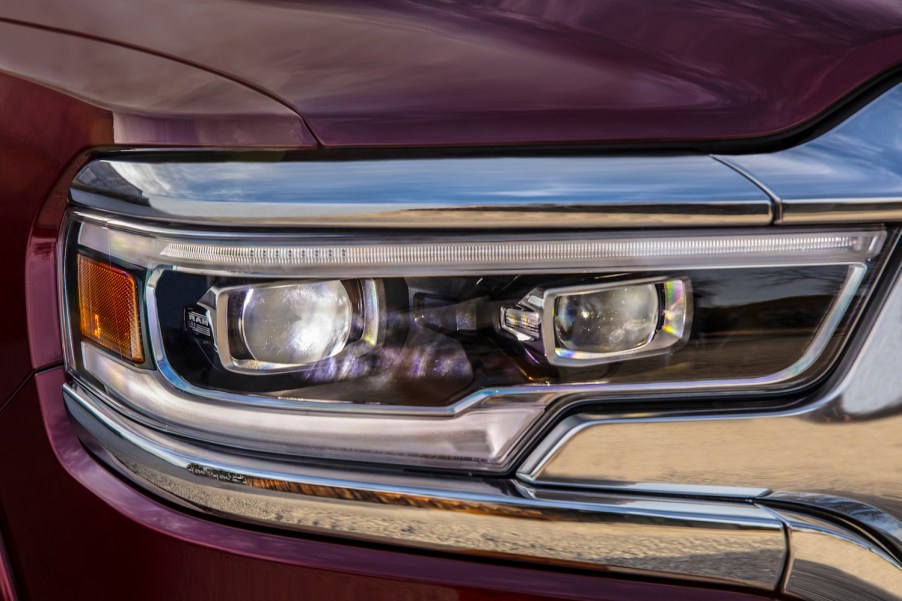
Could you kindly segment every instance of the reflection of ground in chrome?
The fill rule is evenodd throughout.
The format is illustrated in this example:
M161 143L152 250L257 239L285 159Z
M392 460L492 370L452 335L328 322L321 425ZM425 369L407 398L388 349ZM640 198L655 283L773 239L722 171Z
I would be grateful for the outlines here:
M500 516L462 511L367 503L364 511L358 502L331 498L318 498L264 490L248 492L239 485L219 485L218 489L200 490L184 481L147 470L128 461L128 467L172 494L213 510L271 524L279 523L291 528L323 531L327 533L449 549L473 549L483 553L495 553L612 567L716 578L730 574L732 579L759 583L776 581L780 574L785 546L782 532L774 529L773 536L762 536L760 531L735 529L728 532L715 528L655 525L652 529L638 520L631 524L588 520L584 522L558 521L549 529L546 519L533 519L523 516Z
M826 422L773 418L645 423L618 423L588 428L577 434L557 454L542 477L554 480L590 474L608 481L690 483L697 485L756 487L797 492L817 492L845 498L879 497L882 503L902 504L902 489L899 485L902 451L902 414L877 420ZM874 440L895 441L896 452L874 452ZM837 461L837 455L850 458L868 458L866 467L854 461Z

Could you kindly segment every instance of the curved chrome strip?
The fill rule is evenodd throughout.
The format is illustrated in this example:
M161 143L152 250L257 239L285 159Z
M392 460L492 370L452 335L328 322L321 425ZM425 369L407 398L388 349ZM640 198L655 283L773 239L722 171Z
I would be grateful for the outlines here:
M835 497L823 494L777 491L769 493L761 498L760 502L771 507L777 507L801 513L831 516L834 521L842 521L848 528L856 529L864 535L871 538L877 546L883 547L902 562L902 521L890 514L864 502L852 499Z
M732 166L771 193L777 202L777 223L799 224L902 221L902 141L898 126L902 113L902 85L896 85L835 128L811 141L782 151L764 154L720 156L714 157Z
M785 559L785 539L782 523L768 511L746 504L598 495L553 501L519 493L505 481L430 479L394 474L344 474L226 455L207 449L200 449L127 421L78 386L65 388L68 410L84 430L86 443L128 477L206 511L279 527L428 548L604 569L608 571L735 584L773 590L780 579Z
M343 161L203 162L179 161L177 155L164 162L125 157L95 161L82 169L72 185L71 194L74 203L131 217L207 225L497 229L596 228L765 225L771 222L772 201L747 179L720 163L706 156L515 158L467 158Z
M329 411L327 402L316 412L299 409L261 412L252 402L218 402L175 389L160 377L157 372L128 365L92 345L82 343L84 367L102 382L108 402L133 420L180 435L235 448L280 454L309 455L312 449L321 458L358 460L364 448L375 461L403 461L407 465L440 464L459 469L499 471L507 465L523 440L527 431L542 415L549 395L511 399L497 398L498 405L475 406L447 419L413 414L404 419L394 419L388 428L383 417L372 412ZM500 415L505 417L487 425L482 417Z
M815 601L897 601L902 599L902 564L884 552L853 533L830 522L792 511L777 511L778 515L786 522L789 534L790 559L785 579L781 588L783 592L803 599Z

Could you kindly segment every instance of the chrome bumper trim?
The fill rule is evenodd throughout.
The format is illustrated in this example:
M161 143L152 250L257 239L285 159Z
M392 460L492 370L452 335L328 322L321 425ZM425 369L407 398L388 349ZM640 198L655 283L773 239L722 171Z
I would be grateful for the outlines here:
M232 455L195 447L127 420L77 384L64 386L65 402L86 446L123 476L179 504L216 515L293 530L429 549L603 570L607 572L735 585L791 594L814 601L845 601L849 599L897 600L902 589L902 565L873 539L840 522L816 518L787 506L795 499L785 498L773 508L766 498L757 503L606 494L588 490L548 488L499 479L441 479L379 472L351 473Z
M189 162L197 153L181 152L162 162L125 156L95 161L83 168L70 187L74 204L144 219L206 225L417 228L430 229L559 229L703 226L751 226L771 224L772 200L744 177L722 163L705 156L494 158L465 158L349 161ZM222 154L206 153L213 160Z
M784 524L769 511L751 504L594 494L588 496L551 499L548 493L499 479L441 479L368 472L353 474L282 464L201 449L128 421L83 388L67 385L64 389L67 406L87 446L123 475L189 507L233 518L295 530L426 548L607 570L611 572L724 583L773 590L781 578L786 554Z
M879 548L829 522L799 513L784 511L778 514L786 521L789 533L790 558L786 575L782 585L782 591L802 599L816 601L897 601L902 599L902 564Z

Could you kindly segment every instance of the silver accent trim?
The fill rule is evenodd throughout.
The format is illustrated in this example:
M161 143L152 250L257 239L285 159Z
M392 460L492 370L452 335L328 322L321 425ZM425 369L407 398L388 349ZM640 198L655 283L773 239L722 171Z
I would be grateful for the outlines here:
M787 571L781 588L782 592L807 600L818 601L902 601L902 564L883 550L856 534L831 522L792 511L781 510L776 512L787 524L790 553Z
M902 115L902 83L887 91L831 130L803 144L773 153L737 155L719 155L714 158L730 165L774 197L776 223L788 225L902 221L902 141L896 126Z
M774 591L781 578L786 550L783 524L770 511L747 504L608 495L571 496L549 499L546 492L508 486L505 481L440 479L378 472L346 473L227 455L210 448L199 448L128 421L77 384L63 387L67 409L83 430L82 439L116 470L144 487L162 492L190 507L246 521L303 531L425 548L598 569L604 571L739 585Z
M271 404L282 402L287 406L284 410L260 411L259 397L235 395L241 402L220 402L174 388L154 371L128 365L90 343L82 343L82 360L86 371L102 383L103 390L98 390L112 405L135 421L200 441L241 449L277 454L377 462L398 462L408 465L444 466L459 469L499 471L508 466L545 408L545 398L525 397L481 404L444 419L411 411L355 411L350 403L318 402L318 411L306 411L303 406L290 407L293 401L273 398Z
M125 156L91 162L77 174L70 193L76 204L126 216L154 220L208 225L352 227L500 229L596 228L765 225L771 222L772 201L744 177L707 156L406 159L402 160L230 162L179 162L176 155L163 162ZM199 156L188 151L186 157Z

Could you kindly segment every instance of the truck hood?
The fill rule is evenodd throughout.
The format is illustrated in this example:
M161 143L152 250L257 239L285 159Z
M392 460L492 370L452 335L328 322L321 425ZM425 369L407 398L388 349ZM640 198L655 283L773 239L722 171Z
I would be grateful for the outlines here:
M115 0L31 0L27 2L2 1L0 18L77 33L168 57L219 73L270 95L302 116L320 144L329 147L558 144L679 143L769 138L799 129L902 60L902 3L892 0L684 0L468 0L457 2L417 0L338 0L318 1L166 0L130 2Z

